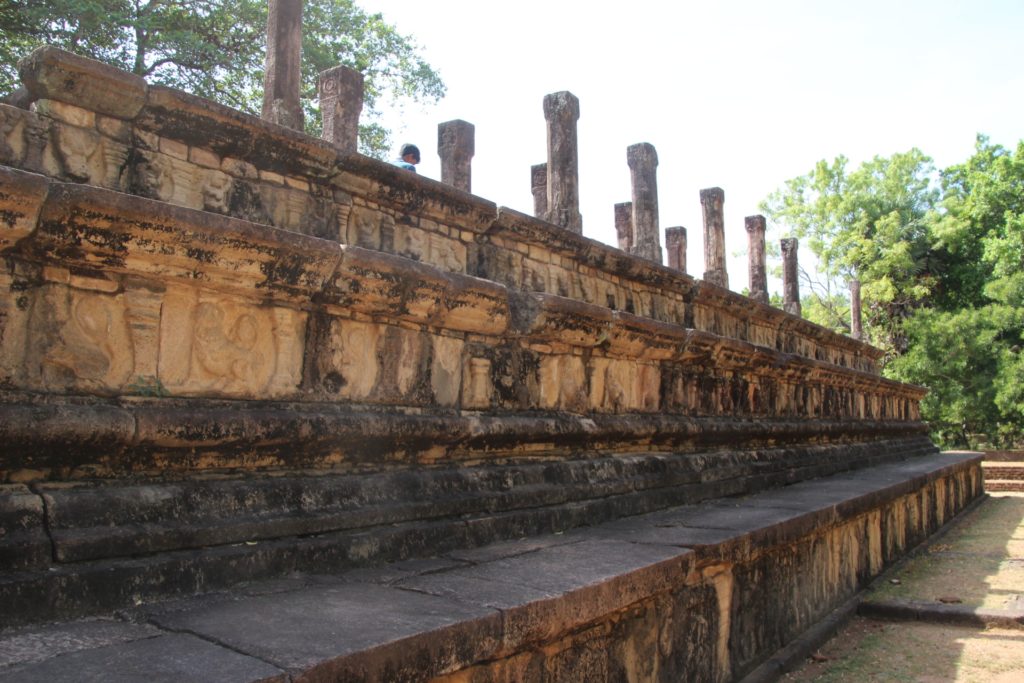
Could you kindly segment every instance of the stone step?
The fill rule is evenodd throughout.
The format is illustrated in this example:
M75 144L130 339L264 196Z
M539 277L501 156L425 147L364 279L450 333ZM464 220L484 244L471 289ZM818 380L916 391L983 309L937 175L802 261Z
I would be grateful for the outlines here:
M983 467L987 464L997 462L1004 463L1011 462L1024 463L1024 451L1020 450L1004 450L1000 451L983 451Z
M977 454L942 454L909 459L762 491L746 497L707 501L553 534L547 533L465 549L442 548L433 558L355 570L306 573L174 601L143 604L92 619L4 630L0 636L0 681L78 681L117 673L121 681L376 681L620 680L635 675L670 680L737 680L851 596L887 566L954 517L982 493Z
M1019 480L1024 481L1024 463L1017 464L1004 462L997 464L988 463L983 461L982 467L986 480Z
M985 483L985 490L991 492L1020 492L1024 493L1024 481L1020 480L990 480L986 478Z
M265 579L300 571L334 571L407 559L529 535L562 531L684 504L745 494L841 472L936 453L928 440L922 437L873 443L678 454L640 453L561 461L526 462L357 474L299 474L171 481L47 483L8 487L0 493L0 522L13 531L0 539L0 611L8 624L86 615L147 600L228 588L235 583ZM51 597L40 605L39 595Z
M985 487L988 492L1024 492L1024 454L1016 450L984 454L985 460L982 461L982 470L985 480Z

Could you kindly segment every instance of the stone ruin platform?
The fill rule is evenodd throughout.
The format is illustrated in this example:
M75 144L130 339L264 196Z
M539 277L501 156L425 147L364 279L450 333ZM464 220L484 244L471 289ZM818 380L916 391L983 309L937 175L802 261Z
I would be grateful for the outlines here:
M726 288L720 265L710 282L579 235L578 206L530 216L353 152L354 141L319 140L55 49L43 47L20 65L31 107L0 106L0 554L0 675L25 680L143 667L148 680L289 680L622 680L733 680L743 676L984 492L977 458L938 454L918 413L924 389L887 380L877 371L881 351ZM548 196L558 197L571 160L564 148L547 162ZM722 192L707 193L708 226L722 227ZM644 188L653 181L653 147L628 158L648 165ZM563 94L550 102L579 106Z

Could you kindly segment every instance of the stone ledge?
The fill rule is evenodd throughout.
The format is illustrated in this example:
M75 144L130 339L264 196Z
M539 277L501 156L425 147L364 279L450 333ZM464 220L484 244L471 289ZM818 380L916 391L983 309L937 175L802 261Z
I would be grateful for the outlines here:
M370 475L269 477L265 479L219 479L143 484L36 484L29 500L41 509L45 501L47 517L29 525L40 538L45 559L39 566L11 565L0 579L0 603L12 621L88 613L99 608L128 604L135 599L217 589L245 580L257 580L294 571L332 571L384 561L394 561L444 549L470 548L502 539L564 530L717 497L738 495L860 467L866 467L935 452L925 440L780 451L705 453L692 456L641 455L555 463ZM697 540L720 542L722 531L702 530ZM32 601L41 593L52 596L45 609ZM867 477L870 486L891 485L891 480ZM800 504L822 502L804 493Z
M118 476L184 475L236 468L259 471L344 468L361 470L414 465L455 464L466 461L510 461L569 456L581 452L601 453L637 451L693 452L714 448L744 449L924 437L928 429L924 423L895 420L817 420L680 416L657 414L579 414L544 412L519 412L494 415L447 411L391 411L324 402L295 403L162 398L111 400L56 397L41 401L25 394L0 395L0 437L6 474L20 470L48 471L65 479ZM384 463L382 453L400 454Z
M97 482L34 484L31 498L26 488L17 499L47 510L46 528L53 542L55 561L70 562L362 528L419 520L490 515L517 510L537 512L541 508L636 494L636 504L621 506L628 512L696 502L722 495L748 493L771 486L878 463L875 444L766 451L756 454L740 452L713 452L695 456L639 454L566 461L433 469L357 475L293 475L170 482L103 484ZM910 440L901 443L887 442L892 457L910 457L925 451L923 444Z
M306 300L315 292L320 292L342 258L339 244L228 217L89 186L51 181L49 196L40 209L37 228L19 242L15 251L29 258L55 265L92 271L104 271L162 278L178 278L192 283L253 295L267 290ZM19 177L30 175L14 171Z
M204 659L172 647L157 656L152 647L178 630L206 644L201 648L288 673L294 681L425 680L435 676L469 676L475 681L505 680L500 672L523 666L519 680L538 680L553 665L556 652L586 661L587 639L604 633L608 657L628 657L628 652L658 659L664 671L686 671L675 680L735 679L752 670L780 647L846 599L894 558L865 552L872 534L880 543L914 519L914 533L895 551L904 552L916 537L930 535L980 493L977 455L942 455L841 474L806 484L802 496L790 486L751 496L674 509L568 533L500 543L470 551L443 549L439 559L329 576L311 576L243 587L231 592L142 607L122 613L127 628L156 628L164 635L137 641L131 633L119 643L96 647L102 638L84 638L77 650L44 659L30 652L0 668L0 680L57 680L108 662L113 647L127 672L146 671L140 663L153 656L177 672ZM824 556L807 551L834 534L853 533L860 550L834 580ZM751 622L726 618L734 583L741 593L756 589L765 598L741 605L759 625L750 633ZM808 590L818 596L811 613L783 618L760 611L772 608L789 615ZM660 614L657 623L673 633L654 638L642 634L650 609ZM11 641L27 642L40 628L0 633L0 653ZM107 588L132 593L130 577L107 573ZM787 547L795 563L787 570L769 557ZM96 621L73 627L89 633ZM738 643L764 643L749 652ZM233 680L260 680L261 672ZM725 651L713 643L732 642ZM909 501L921 506L911 515Z
M15 203L32 200L30 210L16 220L18 228L7 242L18 245L10 252L55 267L97 274L103 272L141 278L172 279L265 300L268 292L278 299L309 308L314 302L464 332L497 335L506 332L510 318L521 335L540 341L555 341L579 348L590 348L610 342L613 353L636 352L652 345L645 338L662 347L658 360L714 356L734 369L787 367L799 375L811 369L830 374L836 386L849 385L868 391L878 389L918 401L924 391L862 372L704 332L683 328L550 294L512 294L502 285L359 247L340 247L337 243L203 211L179 207L95 187L50 181L26 172L7 170L0 178ZM116 289L118 283L98 279ZM36 226L27 224L38 214Z
M616 248L567 230L559 230L547 222L507 207L498 207L497 218L486 234L490 236L508 236L525 243L541 246L588 267L657 288L664 288L681 293L687 305L704 304L712 308L723 307L744 318L758 317L764 319L770 325L789 328L808 338L844 349L856 355L862 355L877 363L883 352L865 343L834 332L811 322L790 315L775 307L760 303L732 291L698 279L650 260L624 252Z
M87 58L50 46L44 46L37 49L19 62L19 75L33 99L53 99L122 119L132 119L139 113L146 100L148 86L143 78L92 59Z

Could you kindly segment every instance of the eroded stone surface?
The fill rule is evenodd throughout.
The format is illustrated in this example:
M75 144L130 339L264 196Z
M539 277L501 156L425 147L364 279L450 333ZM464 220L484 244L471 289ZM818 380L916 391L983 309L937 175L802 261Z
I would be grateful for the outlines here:
M800 315L801 309L799 289L799 269L797 256L798 248L798 240L794 238L783 238L780 243L783 260L783 307L786 312L796 316Z
M544 115L547 122L547 144L548 148L546 218L548 222L565 228L574 233L582 233L582 218L579 211L579 182L577 132L576 123L580 115L579 100L571 93L564 91L544 96Z
M632 253L662 264L656 171L658 161L657 154L653 146L648 143L641 143L627 147L627 159L631 174L632 187L631 218L633 237L628 250Z
M726 264L725 234L723 209L724 199L724 191L720 188L708 188L700 191L700 199L702 207L704 224L704 259L705 263L704 280L724 288L729 286Z

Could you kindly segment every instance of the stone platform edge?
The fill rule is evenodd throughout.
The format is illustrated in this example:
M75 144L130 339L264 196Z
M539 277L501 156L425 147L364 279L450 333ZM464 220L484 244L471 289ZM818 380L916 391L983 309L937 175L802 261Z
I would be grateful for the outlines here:
M192 680L255 681L410 681L609 680L631 675L650 680L737 680L824 618L900 556L938 530L983 493L979 454L946 453L845 473L747 496L670 509L568 532L449 552L443 556L332 576L301 575L221 593L129 609L109 618L0 634L0 680L71 680L115 663L127 679L168 680L187 675Z

